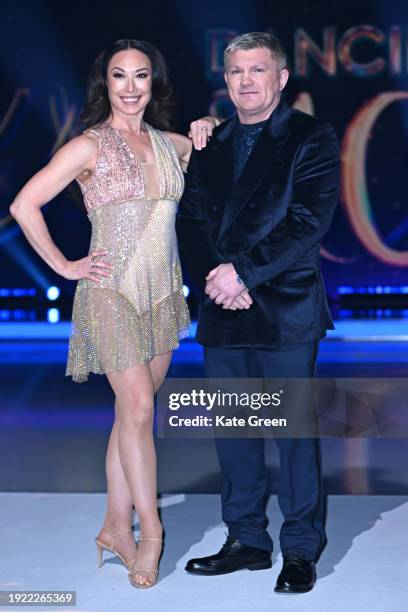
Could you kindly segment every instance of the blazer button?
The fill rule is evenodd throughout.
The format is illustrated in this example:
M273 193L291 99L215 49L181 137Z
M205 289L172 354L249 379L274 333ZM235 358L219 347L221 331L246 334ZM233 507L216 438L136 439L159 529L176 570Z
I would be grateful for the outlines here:
M214 213L215 212L218 210L218 206L217 205L213 205L212 210L213 208Z
M254 202L250 202L252 203L249 203L249 206L252 210L253 209L257 206L256 205Z

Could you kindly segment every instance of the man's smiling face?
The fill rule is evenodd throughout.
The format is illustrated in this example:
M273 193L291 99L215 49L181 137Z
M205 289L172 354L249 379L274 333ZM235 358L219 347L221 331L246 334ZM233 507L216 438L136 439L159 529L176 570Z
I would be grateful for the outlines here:
M287 83L289 74L287 69L279 69L278 61L273 57L270 50L266 46L247 50L237 48L229 54L227 61L225 79L230 97L236 107L241 123L253 123L267 119L279 102L281 92Z

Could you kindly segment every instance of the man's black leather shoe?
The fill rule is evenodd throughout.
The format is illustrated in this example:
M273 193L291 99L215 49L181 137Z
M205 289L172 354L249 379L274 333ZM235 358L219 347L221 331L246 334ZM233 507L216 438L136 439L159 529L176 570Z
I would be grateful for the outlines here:
M211 556L189 560L185 568L187 572L200 575L217 575L229 573L243 569L256 570L267 569L271 567L271 552L243 544L238 540L228 536L226 542L218 553Z
M274 592L283 593L304 593L310 591L313 587L316 580L316 571L314 562L294 554L292 555L284 555L283 560L283 567L278 577Z

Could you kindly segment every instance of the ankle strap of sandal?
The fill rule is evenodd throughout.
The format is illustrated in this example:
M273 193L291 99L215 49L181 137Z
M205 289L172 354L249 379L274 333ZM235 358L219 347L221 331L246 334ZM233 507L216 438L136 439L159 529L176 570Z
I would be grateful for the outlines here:
M107 530L110 536L111 534L112 538L116 538L116 536L121 535L122 535L125 533L133 533L133 530L131 529L127 529L123 531L118 531L117 533L113 533L110 529L106 529L106 527L105 526L106 532Z
M129 576L134 576L135 574L148 573L153 573L158 574L159 569L155 568L149 568L138 566L137 567L137 562L131 567L129 567L129 573L128 571Z
M132 529L125 530L118 532L114 533L110 530L106 528L105 529L109 534L111 538L111 546L113 546L113 539L118 536L121 535L130 533L134 533Z

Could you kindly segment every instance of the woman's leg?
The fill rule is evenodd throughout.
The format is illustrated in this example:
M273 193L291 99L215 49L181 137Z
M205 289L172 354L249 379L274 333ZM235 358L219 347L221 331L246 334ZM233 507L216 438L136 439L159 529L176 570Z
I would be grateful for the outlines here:
M110 436L106 457L107 495L107 508L103 526L98 535L101 540L109 544L111 543L111 533L121 533L114 541L114 546L124 557L129 562L136 558L137 549L133 533L123 533L121 532L132 531L133 504L129 488L120 460L118 446L118 423L116 401L115 404L115 419Z
M153 568L157 568L162 548L162 542L155 540L144 540L142 539L139 544L136 568ZM155 392L159 389L166 375L171 359L172 353L168 353L163 355L159 355L149 363L149 366L153 382ZM139 571L136 570L132 578L140 585L150 586L155 581L156 577L155 573ZM144 529L141 524L141 536L147 538L162 538L162 525L156 530L155 525L151 524ZM156 468L153 476L155 477L154 491L155 501L155 508L158 518L157 507L157 489ZM154 459L156 460L155 450L154 452Z
M148 365L150 370L153 381L155 393L157 392L164 380L166 376L171 360L172 356L172 352L156 356Z
M134 504L139 516L141 530L143 537L161 537L162 530L157 510L156 460L152 432L153 408L154 393L161 385L167 372L171 357L171 353L155 357L148 365L137 366L123 372L112 372L107 375L116 396L115 411L115 421L112 431L107 453L108 507L104 527L116 532L130 529L132 514L132 503ZM139 567L156 567L161 548L160 543L148 541L141 543L138 558ZM135 546L132 534L118 536L116 543L117 548L130 560L135 557ZM145 575L139 575L136 581L144 584L151 582ZM103 528L100 535L104 540Z

